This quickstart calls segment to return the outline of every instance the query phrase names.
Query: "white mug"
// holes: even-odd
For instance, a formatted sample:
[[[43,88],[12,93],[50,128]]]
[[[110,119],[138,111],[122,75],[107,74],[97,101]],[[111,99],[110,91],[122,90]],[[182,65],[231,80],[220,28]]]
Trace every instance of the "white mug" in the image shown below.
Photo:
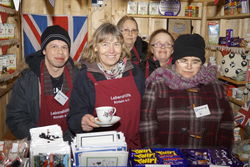
[[[109,124],[112,119],[113,116],[116,112],[116,108],[111,106],[101,106],[103,107],[99,107],[95,108],[97,115],[98,118],[101,122]]]

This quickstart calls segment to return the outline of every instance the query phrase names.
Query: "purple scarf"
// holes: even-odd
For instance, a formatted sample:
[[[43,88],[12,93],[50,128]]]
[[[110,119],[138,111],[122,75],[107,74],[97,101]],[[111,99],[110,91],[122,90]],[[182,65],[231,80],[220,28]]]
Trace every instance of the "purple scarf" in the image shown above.
[[[175,90],[187,89],[192,88],[200,84],[208,84],[216,80],[217,78],[216,73],[217,75],[217,66],[209,64],[207,66],[203,65],[202,66],[200,70],[194,77],[190,78],[185,78],[181,76],[175,72],[175,67],[173,64],[172,69],[159,68],[154,71],[146,80],[146,87],[152,82],[156,81],[163,80],[168,87]]]

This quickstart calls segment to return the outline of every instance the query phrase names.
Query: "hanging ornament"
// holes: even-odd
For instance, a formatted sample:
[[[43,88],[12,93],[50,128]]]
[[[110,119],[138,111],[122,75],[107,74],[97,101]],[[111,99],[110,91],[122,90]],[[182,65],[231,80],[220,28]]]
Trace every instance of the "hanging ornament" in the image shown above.
[[[7,22],[8,14],[9,13],[4,12],[0,12],[2,23],[6,23]]]
[[[19,10],[19,7],[21,0],[13,0],[16,12],[17,11]]]
[[[214,4],[217,5],[219,1],[220,0],[214,0]]]
[[[49,0],[50,4],[54,7],[55,7],[55,0]]]
[[[9,47],[8,45],[5,45],[1,46],[2,50],[2,54],[5,55],[6,54]]]
[[[230,50],[225,49],[221,49],[220,51],[222,55],[223,56],[224,56],[230,53]]]

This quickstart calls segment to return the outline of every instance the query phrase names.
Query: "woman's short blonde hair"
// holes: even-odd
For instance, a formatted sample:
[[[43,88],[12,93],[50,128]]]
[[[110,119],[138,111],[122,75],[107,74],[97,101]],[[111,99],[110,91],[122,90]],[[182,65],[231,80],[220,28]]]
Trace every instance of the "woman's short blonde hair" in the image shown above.
[[[131,20],[131,21],[135,22],[136,26],[137,30],[138,29],[138,25],[137,22],[133,17],[125,15],[126,16],[124,16],[118,21],[117,26],[119,30],[122,30],[124,24],[127,20]]]
[[[97,45],[98,44],[110,38],[111,37],[115,37],[122,47],[122,51],[121,55],[120,60],[123,60],[126,56],[129,60],[131,56],[130,53],[125,46],[123,37],[117,26],[114,25],[110,23],[104,23],[98,27],[94,33],[93,36],[92,40],[89,42],[87,46],[82,53],[81,58],[84,61],[86,61],[90,63],[97,62],[99,62],[99,57],[96,50],[95,49]]]

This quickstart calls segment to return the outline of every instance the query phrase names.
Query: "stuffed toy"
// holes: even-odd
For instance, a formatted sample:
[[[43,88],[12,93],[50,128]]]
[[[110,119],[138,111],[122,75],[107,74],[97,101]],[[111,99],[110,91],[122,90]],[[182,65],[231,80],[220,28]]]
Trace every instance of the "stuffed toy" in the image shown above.
[[[233,79],[238,81],[242,81],[245,80],[246,76],[246,72],[248,67],[248,62],[245,54],[242,54],[230,52],[222,58],[221,63],[221,74],[225,76]]]

